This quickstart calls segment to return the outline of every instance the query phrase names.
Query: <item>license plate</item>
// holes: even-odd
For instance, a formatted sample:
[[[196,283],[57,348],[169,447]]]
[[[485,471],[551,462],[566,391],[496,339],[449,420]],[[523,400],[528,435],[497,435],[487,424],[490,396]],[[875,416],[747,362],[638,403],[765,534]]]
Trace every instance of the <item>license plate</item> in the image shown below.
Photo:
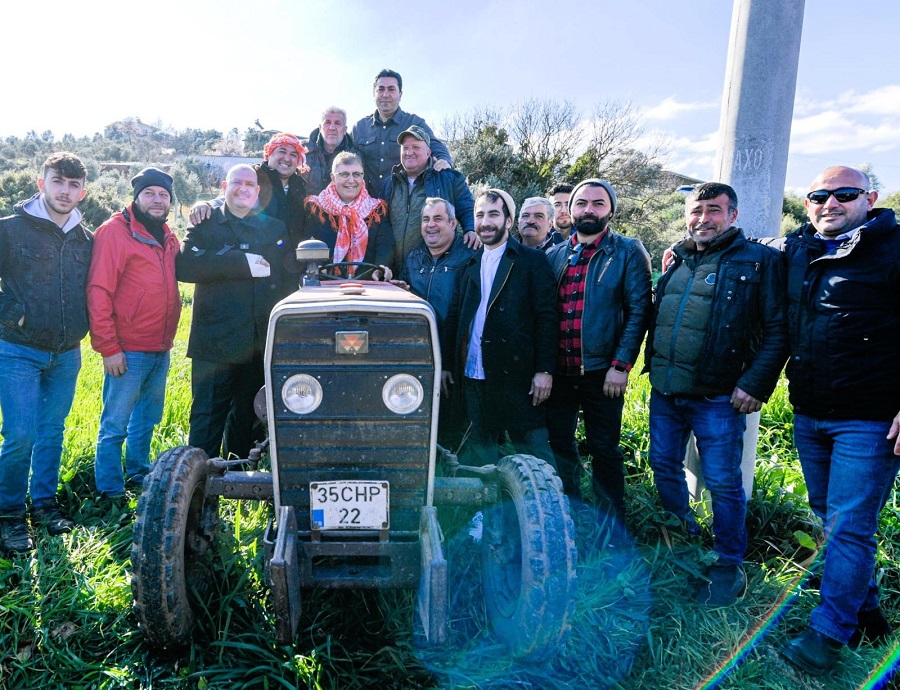
[[[373,529],[380,530],[389,528],[389,483],[382,481],[347,481],[310,482],[310,503],[312,528],[322,530],[345,529]]]

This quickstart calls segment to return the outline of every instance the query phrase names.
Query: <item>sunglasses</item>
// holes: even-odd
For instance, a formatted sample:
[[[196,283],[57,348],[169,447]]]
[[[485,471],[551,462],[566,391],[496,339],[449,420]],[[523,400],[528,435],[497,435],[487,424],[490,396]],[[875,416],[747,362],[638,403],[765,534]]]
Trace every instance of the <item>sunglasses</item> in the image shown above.
[[[817,205],[825,204],[828,200],[829,196],[833,195],[839,203],[847,203],[856,200],[862,194],[869,194],[868,190],[858,188],[844,187],[833,190],[818,190],[810,192],[805,196],[808,200]]]

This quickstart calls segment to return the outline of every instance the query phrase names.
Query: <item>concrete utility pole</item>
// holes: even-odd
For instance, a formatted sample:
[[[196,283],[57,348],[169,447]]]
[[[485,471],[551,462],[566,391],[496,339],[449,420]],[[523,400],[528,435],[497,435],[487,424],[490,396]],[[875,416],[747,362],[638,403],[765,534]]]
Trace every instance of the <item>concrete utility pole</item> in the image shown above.
[[[713,180],[727,183],[735,189],[739,202],[739,217],[737,223],[750,237],[775,237],[779,235],[805,0],[734,0],[730,39],[720,121],[720,142]],[[752,489],[758,433],[759,412],[747,417],[742,468],[745,492],[749,498]],[[692,495],[698,497],[703,487],[696,451],[691,444],[687,460],[688,480]]]

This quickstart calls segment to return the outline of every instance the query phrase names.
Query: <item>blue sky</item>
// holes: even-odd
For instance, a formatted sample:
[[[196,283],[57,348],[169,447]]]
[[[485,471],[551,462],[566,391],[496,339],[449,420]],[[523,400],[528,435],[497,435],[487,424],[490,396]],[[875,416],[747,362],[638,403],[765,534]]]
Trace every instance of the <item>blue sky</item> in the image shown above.
[[[479,106],[505,106],[533,97],[571,100],[587,115],[604,98],[629,102],[641,110],[645,129],[670,141],[667,168],[705,179],[712,175],[732,8],[730,0],[604,0],[404,2],[391,1],[251,0],[128,2],[101,0],[81,4],[47,0],[39,4],[9,3],[3,9],[5,28],[0,50],[4,63],[22,65],[23,78],[7,81],[0,135],[23,135],[29,130],[92,135],[111,122],[131,115],[163,126],[246,130],[258,117],[264,126],[306,134],[316,126],[322,107],[335,103],[347,109],[351,122],[375,110],[370,89],[374,74],[383,67],[394,68],[404,76],[403,108],[422,115],[437,131],[444,116]],[[787,179],[789,189],[804,189],[821,168],[834,164],[872,164],[885,193],[900,190],[900,56],[895,49],[900,4],[886,0],[863,4],[834,0],[807,0],[806,4]]]

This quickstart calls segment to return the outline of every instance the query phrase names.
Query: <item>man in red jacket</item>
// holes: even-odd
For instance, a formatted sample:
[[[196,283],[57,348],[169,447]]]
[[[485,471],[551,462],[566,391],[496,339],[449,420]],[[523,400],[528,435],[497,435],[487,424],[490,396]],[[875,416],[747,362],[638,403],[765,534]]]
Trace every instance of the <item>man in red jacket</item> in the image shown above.
[[[175,275],[175,260],[180,248],[179,241],[166,224],[172,197],[172,177],[157,168],[146,168],[133,178],[134,203],[115,214],[97,230],[86,290],[92,347],[102,355],[104,367],[103,403],[95,462],[96,486],[101,495],[110,498],[124,496],[126,487],[139,489],[148,470],[152,431],[162,418],[169,357],[180,315],[181,302]],[[122,456],[123,443],[125,447],[125,472],[123,477]]]

